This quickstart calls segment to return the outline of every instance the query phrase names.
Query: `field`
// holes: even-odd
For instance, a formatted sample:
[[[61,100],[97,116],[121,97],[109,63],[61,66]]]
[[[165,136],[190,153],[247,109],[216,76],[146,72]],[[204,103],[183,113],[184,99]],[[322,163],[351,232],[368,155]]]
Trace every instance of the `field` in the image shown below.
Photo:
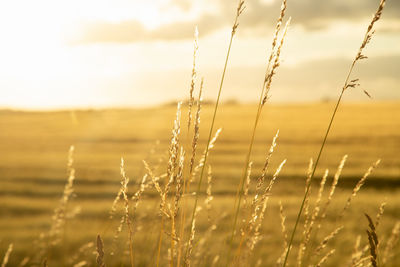
[[[0,207],[0,255],[4,254],[10,242],[15,245],[9,261],[10,266],[16,266],[26,257],[34,258],[36,251],[33,247],[41,232],[48,232],[51,226],[53,210],[58,206],[68,176],[67,161],[69,145],[75,145],[74,164],[76,175],[73,196],[67,207],[70,213],[79,208],[79,213],[66,220],[61,244],[51,249],[47,256],[48,266],[69,266],[84,261],[90,266],[95,264],[96,256],[92,253],[95,249],[92,243],[86,251],[81,245],[96,241],[97,233],[103,237],[106,255],[105,259],[109,266],[127,266],[129,261],[126,229],[122,233],[120,239],[113,246],[113,238],[123,210],[122,204],[113,220],[109,219],[111,205],[120,187],[120,157],[124,156],[126,172],[130,179],[128,195],[137,191],[140,180],[146,172],[142,160],[146,160],[159,175],[165,172],[171,133],[176,110],[175,104],[144,109],[88,110],[45,112],[0,111]],[[326,187],[330,186],[333,175],[343,156],[348,155],[329,213],[316,239],[321,240],[338,226],[344,225],[344,229],[329,244],[325,252],[318,256],[307,254],[306,261],[317,262],[333,247],[337,250],[325,263],[329,266],[348,266],[357,237],[361,236],[361,248],[368,243],[365,231],[368,227],[364,212],[375,218],[382,202],[388,202],[377,232],[382,244],[382,252],[396,221],[400,220],[400,154],[400,102],[373,102],[368,103],[345,103],[341,106],[319,166],[313,186],[311,199],[315,199],[321,177],[326,168],[330,170]],[[251,159],[253,163],[251,180],[257,179],[274,135],[280,130],[276,148],[268,172],[268,180],[282,160],[288,159],[271,192],[270,200],[262,230],[263,238],[246,261],[252,265],[272,266],[284,250],[279,211],[279,201],[281,201],[286,215],[286,228],[291,231],[302,199],[309,159],[317,155],[333,106],[332,102],[309,104],[267,104],[260,122]],[[209,266],[220,255],[217,263],[224,263],[227,247],[225,243],[230,233],[236,190],[242,173],[256,109],[256,105],[223,104],[217,116],[216,128],[222,127],[222,131],[209,157],[213,175],[211,212],[207,212],[205,208],[199,213],[196,228],[196,242],[205,238],[194,246],[193,260],[196,265]],[[154,265],[160,225],[158,193],[152,187],[144,192],[135,216],[134,253],[137,266]],[[334,215],[339,213],[357,182],[378,158],[383,161],[367,180],[341,221]],[[213,106],[204,105],[201,119],[199,151],[204,151]],[[294,266],[303,228],[299,228],[289,264]],[[190,141],[185,130],[187,109],[183,108],[181,142],[186,144]],[[168,265],[168,235],[161,253],[161,266]],[[394,253],[392,261],[384,266],[399,266],[400,253]],[[190,211],[193,196],[185,196]],[[207,186],[205,180],[202,189],[203,194]],[[110,252],[115,249],[117,253],[111,257]],[[217,223],[216,231],[209,228]],[[255,189],[250,187],[249,198]],[[198,202],[203,204],[204,193]]]

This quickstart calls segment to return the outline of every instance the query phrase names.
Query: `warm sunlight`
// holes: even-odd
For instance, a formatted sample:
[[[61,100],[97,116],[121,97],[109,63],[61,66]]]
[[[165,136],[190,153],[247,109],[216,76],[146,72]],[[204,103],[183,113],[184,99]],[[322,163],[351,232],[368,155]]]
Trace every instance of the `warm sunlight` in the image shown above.
[[[76,107],[138,106],[158,104],[180,98],[187,86],[191,67],[193,31],[197,24],[200,33],[199,46],[199,72],[204,75],[208,87],[205,93],[206,98],[214,97],[219,77],[216,70],[220,68],[225,45],[221,40],[226,40],[234,3],[212,1],[158,0],[140,2],[123,0],[53,1],[49,0],[31,1],[1,1],[0,6],[0,31],[2,38],[0,45],[0,107],[46,109]],[[359,9],[356,16],[346,16],[324,9],[325,15],[319,16],[299,12],[305,6],[288,7],[293,11],[289,39],[282,57],[282,75],[292,78],[278,81],[279,89],[271,101],[316,101],[333,97],[336,86],[333,82],[342,74],[339,70],[345,68],[347,61],[358,47],[351,45],[359,41],[372,8]],[[247,53],[232,53],[231,65],[233,76],[225,82],[233,89],[226,93],[227,98],[250,102],[256,101],[252,95],[247,94],[247,88],[256,88],[259,83],[258,78],[263,72],[274,20],[264,15],[279,10],[279,1],[265,0],[247,3],[247,13],[242,22],[243,28],[236,39],[238,49]],[[378,26],[380,38],[369,48],[369,54],[376,63],[359,69],[373,96],[380,100],[400,98],[398,87],[399,77],[390,68],[386,70],[380,67],[390,61],[389,67],[398,64],[400,35],[397,18],[388,11],[387,19]],[[315,68],[322,72],[312,80],[317,93],[311,91],[307,83]],[[354,94],[353,100],[366,100]],[[384,85],[382,90],[373,90]],[[338,71],[331,73],[332,67]]]
[[[48,0],[0,0],[0,267],[26,266],[111,267],[115,266],[172,267],[312,267],[399,267],[400,261],[400,0]]]

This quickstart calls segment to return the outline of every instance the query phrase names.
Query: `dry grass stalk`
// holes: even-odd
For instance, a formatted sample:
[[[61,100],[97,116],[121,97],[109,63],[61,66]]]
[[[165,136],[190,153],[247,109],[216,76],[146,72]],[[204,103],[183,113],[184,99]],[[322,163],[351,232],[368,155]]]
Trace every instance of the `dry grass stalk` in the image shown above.
[[[321,251],[326,247],[327,243],[335,237],[335,236],[345,227],[341,226],[337,228],[322,240],[318,247],[316,248],[315,253],[318,255],[320,255]]]
[[[54,245],[58,244],[61,240],[61,233],[66,221],[67,213],[67,206],[70,199],[73,193],[73,183],[75,179],[75,169],[73,168],[74,156],[73,158],[74,150],[74,146],[70,146],[68,157],[67,170],[68,168],[68,179],[66,184],[64,188],[63,194],[60,200],[59,206],[55,209],[52,218],[52,223],[51,228],[48,235],[50,243],[50,245]]]
[[[366,58],[362,53],[363,50],[370,41],[374,32],[373,29],[375,23],[380,19],[383,9],[386,0],[381,0],[377,10],[374,15],[372,20],[367,29],[365,36],[361,45],[351,65],[346,78],[340,94],[337,101],[335,106],[330,120],[322,142],[321,147],[318,154],[312,176],[313,177],[315,173],[317,167],[324,148],[329,134],[334,120],[336,115],[344,93],[347,88],[353,87],[357,86],[358,79],[354,79],[350,80],[352,75],[355,64],[360,60]],[[295,225],[293,229],[289,243],[288,251],[287,251],[284,262],[283,267],[285,267],[290,251],[299,220],[303,211],[304,199],[300,207],[298,215],[296,219]],[[304,200],[306,197],[305,193]]]
[[[193,222],[192,220],[191,227],[190,236],[188,241],[186,254],[184,260],[186,266],[191,266],[191,258],[193,250],[196,228],[196,217],[198,213],[201,209],[201,207],[198,207],[195,212],[195,216]]]
[[[245,184],[243,197],[244,201],[244,209],[246,209],[248,202],[247,204],[247,199],[249,191],[251,176],[251,174],[253,162],[250,162],[248,167],[247,170],[246,180]]]
[[[218,255],[216,255],[213,260],[211,266],[216,266],[216,265],[218,262],[220,258],[220,256]]]
[[[338,167],[333,179],[329,194],[323,209],[321,215],[321,220],[325,218],[326,216],[327,210],[331,202],[337,185],[346,161],[347,161],[348,155],[344,155]],[[321,226],[321,224],[319,224],[318,227],[319,229]]]
[[[265,104],[269,97],[269,93],[271,86],[273,77],[276,73],[277,68],[280,66],[280,55],[284,42],[287,32],[289,26],[291,21],[291,18],[289,18],[285,25],[284,29],[279,45],[276,50],[274,57],[275,57],[272,64],[271,69],[267,74],[265,78],[265,89],[262,104],[263,105]],[[282,8],[284,6],[286,9],[286,0],[284,0],[284,4],[282,4]],[[284,10],[283,13],[284,15]]]
[[[83,267],[88,265],[88,262],[86,261],[81,261],[73,265],[73,267]]]
[[[244,0],[239,0],[237,6],[235,19],[233,24],[229,43],[224,66],[221,78],[217,97],[214,108],[211,124],[207,140],[206,150],[204,154],[204,161],[202,165],[199,179],[196,192],[194,204],[192,212],[191,225],[193,222],[197,208],[198,198],[201,188],[202,181],[204,174],[205,170],[205,166],[207,162],[208,152],[209,148],[214,127],[216,116],[218,109],[221,94],[224,81],[230,53],[233,40],[239,25],[239,18],[245,9]]]
[[[356,196],[358,192],[364,184],[366,180],[373,171],[379,165],[380,161],[380,159],[379,159],[371,166],[369,168],[362,178],[360,179],[354,188],[351,195],[349,197],[339,217],[340,218],[342,218],[347,209],[350,207],[352,199]]]
[[[356,239],[356,240],[353,251],[351,258],[352,266],[355,266],[362,256],[362,252],[360,251],[361,235],[358,235]]]
[[[381,17],[384,6],[386,1],[385,0],[381,0],[377,10],[374,15],[368,27],[361,45],[352,63],[349,74],[348,75],[344,85],[342,89],[342,94],[346,89],[353,88],[360,86],[359,82],[358,84],[359,79],[354,79],[350,80],[350,78],[352,70],[357,62],[363,59],[365,59],[368,57],[363,54],[363,50],[369,42],[370,42],[375,31],[374,29],[374,25]],[[370,98],[371,98],[370,94],[365,90],[363,90],[364,93]]]
[[[357,262],[352,265],[352,267],[363,267],[367,266],[369,267],[370,265],[370,263],[366,263],[370,261],[370,256],[368,256],[366,257],[360,258]]]
[[[207,211],[207,217],[209,222],[211,222],[211,201],[213,200],[212,191],[212,169],[210,164],[208,167],[207,190],[206,191],[207,196],[205,200],[205,204]]]
[[[301,266],[302,259],[306,248],[305,245],[308,227],[311,216],[309,210],[309,198],[311,194],[311,178],[313,167],[313,160],[314,159],[310,158],[309,164],[306,177],[305,193],[306,195],[304,203],[304,224],[303,235],[302,240],[299,247],[297,258],[297,266]]]
[[[335,249],[330,250],[317,264],[316,267],[321,267],[326,261],[329,257],[335,253]]]
[[[216,224],[212,224],[201,236],[199,240],[196,244],[196,252],[194,255],[195,261],[193,261],[193,265],[196,266],[200,266],[202,262],[202,260],[208,256],[212,256],[207,246],[206,248],[207,241],[209,242],[213,242],[212,238],[213,236],[214,231],[218,228]]]
[[[196,155],[198,140],[199,138],[200,122],[201,107],[202,101],[202,96],[204,81],[202,78],[201,82],[198,99],[197,104],[197,108],[194,125],[194,133],[192,143],[192,156],[191,154],[189,173],[191,174],[193,171],[194,164]]]
[[[188,131],[189,131],[191,123],[192,117],[192,107],[194,103],[194,98],[193,93],[195,88],[197,76],[197,68],[196,64],[198,51],[198,34],[199,34],[197,26],[195,27],[194,36],[194,46],[193,59],[193,63],[191,77],[191,82],[189,94],[188,111]]]
[[[183,192],[183,171],[184,167],[185,153],[183,149],[183,147],[181,147],[180,153],[179,155],[178,168],[176,176],[176,186],[175,191],[173,211],[171,213],[171,217],[176,217],[178,213],[179,207],[179,202],[182,196]]]
[[[311,192],[312,187],[311,186],[311,177],[313,166],[313,160],[314,159],[310,158],[309,164],[307,172],[306,179],[305,193],[306,195],[304,211],[305,210],[304,214],[305,220],[304,226],[308,225],[308,223],[310,219],[310,215],[309,210],[310,206],[309,203]],[[306,189],[309,188],[309,190]]]
[[[201,171],[206,161],[205,162],[206,156],[206,152],[208,156],[210,151],[214,148],[216,142],[222,130],[222,128],[219,128],[216,132],[214,136],[210,142],[208,146],[208,149],[206,148],[201,158],[200,159],[198,164],[194,169],[193,174],[192,172],[190,183],[192,183],[195,179],[195,178],[199,171]]]
[[[112,204],[112,206],[109,213],[109,218],[110,220],[113,219],[114,216],[116,211],[118,202],[121,198],[123,188],[122,185],[121,186]]]
[[[377,267],[378,265],[378,250],[379,242],[378,237],[376,232],[376,228],[371,218],[368,214],[365,213],[365,215],[369,223],[369,229],[366,230],[368,237],[369,244],[370,250],[370,257],[371,263],[373,267]]]
[[[127,195],[128,191],[128,187],[129,179],[126,174],[124,165],[124,161],[122,157],[121,160],[120,171],[122,178],[122,179],[121,183],[123,188],[122,193],[122,195],[124,200],[125,214],[124,212],[125,219],[124,219],[127,225],[129,237],[129,246],[130,258],[131,266],[133,267],[134,265],[133,250],[133,233],[132,224],[129,213],[129,200]]]
[[[271,53],[269,57],[266,71],[262,87],[258,106],[250,141],[248,151],[246,156],[244,169],[242,177],[239,183],[235,199],[234,208],[235,212],[234,219],[231,236],[229,244],[230,244],[228,255],[228,262],[230,257],[232,248],[233,241],[236,231],[237,222],[241,204],[241,200],[243,193],[244,185],[247,173],[248,164],[249,164],[254,142],[255,136],[256,131],[263,107],[268,97],[268,95],[271,85],[273,77],[279,65],[279,58],[280,54],[285,38],[285,37],[290,20],[290,18],[285,27],[284,32],[281,38],[280,45],[276,49],[277,41],[283,19],[286,9],[286,0],[283,0],[280,14],[278,19],[272,44],[272,48]]]
[[[281,230],[283,238],[283,250],[282,254],[278,259],[276,264],[277,266],[281,266],[287,249],[288,243],[288,238],[287,231],[285,223],[286,219],[286,217],[284,213],[284,209],[281,201],[279,201],[280,212]]]
[[[81,263],[76,261],[80,260],[79,259],[83,257],[90,252],[90,254],[93,250],[94,244],[95,246],[94,242],[88,242],[81,246],[75,254],[71,257],[70,264],[73,264],[75,267],[75,265]]]
[[[311,234],[313,229],[313,227],[319,215],[320,207],[320,203],[321,201],[324,188],[329,171],[327,170],[326,170],[321,180],[319,189],[313,212],[312,213],[311,218],[307,224],[306,225],[307,221],[306,221],[304,226],[305,230],[303,234],[303,240],[300,245],[298,257],[298,266],[302,266],[302,257],[305,253],[308,247],[309,242],[311,238]]]
[[[277,139],[279,135],[279,130],[277,130],[277,132],[273,139],[272,143],[267,154],[262,171],[261,175],[258,180],[258,182],[256,188],[256,196],[259,194],[262,187],[265,181],[265,178],[266,174],[272,155],[277,144]],[[254,199],[257,200],[257,198]]]
[[[281,162],[281,163],[276,170],[269,184],[265,189],[261,197],[258,206],[257,204],[253,211],[252,217],[248,224],[247,246],[251,252],[254,248],[259,241],[260,241],[262,237],[260,231],[265,214],[269,198],[270,193],[275,182],[285,163],[286,163],[286,159]]]
[[[99,234],[97,237],[97,245],[96,249],[97,255],[96,260],[98,267],[104,267],[106,266],[104,260],[104,249],[103,242]]]
[[[377,228],[380,222],[380,218],[381,220],[383,213],[384,215],[385,207],[387,204],[387,202],[385,201],[383,202],[382,202],[379,208],[379,211],[376,217],[375,223],[375,227]]]
[[[276,141],[278,137],[279,129],[273,139],[272,143],[268,151],[260,177],[258,179],[254,198],[252,199],[251,206],[247,209],[251,211],[248,218],[243,220],[243,224],[240,230],[241,233],[240,238],[239,246],[237,250],[236,257],[238,258],[240,255],[242,246],[245,241],[247,234],[254,228],[256,221],[258,217],[258,212],[260,212],[263,206],[263,202],[262,199],[265,194],[265,190],[263,190],[266,175],[270,160],[276,146]],[[251,167],[252,162],[250,162],[247,169],[246,182],[246,186],[244,192],[244,197],[245,203],[244,208],[246,211],[248,189],[250,181]],[[271,188],[275,180],[274,179],[269,183]]]
[[[3,259],[1,267],[6,267],[7,263],[8,265],[9,258],[13,249],[13,244],[11,244],[13,243],[9,244],[8,248]]]
[[[202,95],[204,83],[204,78],[202,78],[201,81],[198,98],[197,103],[197,109],[195,117],[194,126],[194,131],[191,146],[192,151],[189,166],[189,173],[183,176],[183,196],[186,196],[187,193],[190,193],[190,184],[192,179],[192,175],[194,168],[194,164],[197,152],[197,146],[199,138],[200,130],[200,118],[202,103]],[[186,210],[187,201],[183,201],[183,209],[181,214],[180,223],[180,227],[179,238],[183,241],[185,233],[185,228],[186,216],[187,208]],[[183,250],[182,243],[178,249],[177,263],[177,267],[179,267],[181,262],[182,248]]]
[[[394,226],[392,230],[391,234],[387,242],[386,243],[385,249],[383,253],[382,262],[383,265],[385,265],[392,256],[393,258],[393,254],[394,248],[398,243],[400,239],[400,221],[397,221]]]
[[[181,102],[179,102],[177,106],[176,118],[174,122],[174,126],[172,131],[172,135],[170,143],[169,156],[167,171],[167,178],[168,180],[164,188],[164,194],[167,195],[173,182],[174,182],[175,175],[175,171],[177,167],[177,161],[179,150],[179,140],[180,130],[181,108]]]
[[[178,168],[177,173],[175,179],[176,184],[174,200],[173,201],[173,206],[172,210],[169,204],[169,206],[170,212],[169,210],[170,215],[171,225],[171,236],[170,261],[170,265],[173,266],[174,265],[175,249],[176,245],[180,241],[176,233],[176,219],[178,214],[179,208],[179,203],[183,193],[184,182],[183,179],[183,174],[185,155],[183,148],[182,146],[180,152],[179,157]]]
[[[157,253],[156,267],[159,265],[162,241],[164,230],[165,218],[170,219],[171,221],[171,230],[170,237],[171,235],[170,261],[170,265],[173,265],[173,261],[175,256],[175,244],[178,239],[176,233],[176,223],[175,219],[178,209],[178,203],[182,195],[183,185],[183,171],[184,155],[183,150],[179,153],[180,121],[181,119],[181,103],[179,102],[177,106],[177,110],[171,137],[169,152],[169,157],[166,177],[167,181],[163,189],[161,187],[159,183],[148,164],[144,161],[144,165],[150,177],[155,188],[159,194],[161,199],[160,203],[161,221]],[[167,201],[168,194],[174,182],[180,184],[176,187],[180,189],[176,193],[174,199],[173,208]]]

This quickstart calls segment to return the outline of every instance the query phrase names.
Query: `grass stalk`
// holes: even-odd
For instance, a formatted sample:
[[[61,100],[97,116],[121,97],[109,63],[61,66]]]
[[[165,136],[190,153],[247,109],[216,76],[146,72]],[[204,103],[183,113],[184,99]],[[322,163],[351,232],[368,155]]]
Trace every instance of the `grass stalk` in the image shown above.
[[[277,47],[278,36],[280,31],[283,19],[286,9],[286,0],[282,1],[281,11],[278,19],[272,44],[272,48],[271,53],[269,57],[265,75],[260,95],[255,119],[252,131],[248,150],[246,156],[245,161],[245,165],[242,176],[237,189],[234,206],[235,213],[234,218],[231,235],[229,242],[228,256],[227,260],[227,264],[229,264],[229,260],[231,256],[232,251],[233,241],[235,235],[242,196],[246,177],[254,143],[256,130],[261,116],[262,109],[267,99],[273,76],[277,67],[279,66],[279,58],[281,49],[286,33],[288,25],[290,22],[290,18],[286,26],[278,48]]]
[[[350,80],[351,75],[355,66],[357,62],[363,59],[368,58],[362,54],[363,50],[370,41],[374,32],[373,27],[376,21],[380,19],[385,4],[385,0],[381,0],[377,10],[373,17],[371,22],[368,27],[362,43],[353,61],[349,70],[340,94],[336,103],[323,140],[311,175],[311,180],[312,180],[316,171],[321,156],[326,144],[327,138],[329,134],[340,104],[343,97],[344,92],[349,88],[354,88],[360,84],[357,84],[358,79]],[[288,247],[283,264],[283,267],[286,266],[291,247],[292,247],[294,237],[304,206],[307,196],[311,186],[310,182],[306,189],[296,220],[290,239]],[[370,95],[364,91],[368,96]]]
[[[190,226],[194,224],[193,223],[198,203],[198,198],[200,193],[202,181],[204,175],[205,167],[207,162],[209,147],[212,137],[216,116],[218,109],[222,90],[229,58],[232,45],[234,36],[239,25],[238,21],[239,17],[245,9],[244,2],[243,0],[239,0],[238,5],[236,12],[236,15],[232,29],[229,43],[226,56],[223,70],[220,82],[220,84],[216,101],[214,108],[211,124],[208,136],[207,143],[205,150],[204,158],[204,162],[202,166],[195,196]]]

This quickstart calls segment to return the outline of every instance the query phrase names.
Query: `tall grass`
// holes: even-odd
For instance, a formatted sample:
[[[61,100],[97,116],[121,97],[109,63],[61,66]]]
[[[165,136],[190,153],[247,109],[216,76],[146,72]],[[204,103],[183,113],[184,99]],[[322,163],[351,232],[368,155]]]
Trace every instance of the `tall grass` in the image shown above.
[[[368,58],[363,54],[363,50],[366,46],[371,40],[374,33],[374,25],[381,17],[383,9],[385,4],[385,0],[381,0],[379,4],[378,8],[373,17],[368,27],[363,40],[353,61],[350,67],[340,94],[335,106],[326,131],[318,154],[316,160],[311,176],[311,179],[313,179],[315,172],[317,168],[329,134],[334,120],[335,118],[344,93],[348,89],[357,87],[359,79],[352,79],[351,77],[355,66],[358,61]],[[286,267],[287,261],[292,245],[299,221],[304,208],[304,206],[308,193],[309,189],[310,191],[311,182],[307,187],[302,201],[290,239],[288,246],[287,252],[284,261],[283,266]],[[368,96],[370,96],[368,92],[364,91]]]
[[[351,66],[330,120],[318,155],[315,162],[311,158],[305,181],[304,194],[300,208],[297,214],[292,232],[288,235],[287,224],[290,214],[290,207],[279,202],[279,216],[267,214],[267,210],[274,187],[287,159],[282,159],[268,181],[270,164],[278,142],[279,129],[266,152],[264,163],[257,179],[252,179],[253,166],[251,156],[257,129],[263,108],[269,97],[272,81],[280,62],[280,56],[290,21],[281,30],[288,4],[283,0],[272,41],[272,45],[263,82],[242,175],[237,188],[232,214],[220,214],[213,216],[215,205],[213,193],[213,171],[207,160],[211,150],[214,146],[222,129],[213,132],[233,39],[239,25],[238,21],[245,7],[244,1],[240,0],[237,7],[220,83],[205,147],[200,159],[196,159],[200,128],[200,118],[202,106],[203,80],[200,85],[197,102],[195,100],[195,94],[197,71],[196,62],[198,46],[198,34],[196,29],[195,35],[193,61],[187,116],[187,139],[182,141],[182,116],[183,104],[178,103],[167,155],[166,168],[161,170],[153,166],[149,160],[143,160],[145,173],[138,184],[137,191],[128,190],[129,179],[122,157],[120,167],[121,185],[112,204],[107,219],[106,226],[93,242],[81,246],[76,255],[84,255],[83,250],[94,250],[90,258],[71,257],[71,265],[76,267],[89,265],[89,261],[101,267],[105,267],[107,261],[124,265],[124,256],[129,257],[130,266],[214,266],[218,265],[249,266],[253,265],[264,266],[262,256],[257,260],[256,247],[266,235],[262,232],[265,228],[263,220],[278,218],[282,243],[277,252],[276,266],[288,266],[289,253],[294,245],[294,238],[297,228],[302,225],[303,229],[294,266],[326,266],[337,250],[332,244],[340,235],[344,228],[345,223],[343,219],[357,194],[380,161],[374,162],[356,184],[340,210],[335,213],[329,210],[343,169],[348,155],[342,158],[328,190],[329,169],[325,171],[313,196],[312,187],[318,165],[335,117],[345,91],[358,86],[358,79],[352,79],[353,69],[357,62],[365,58],[363,50],[372,38],[374,24],[381,16],[385,1],[381,0],[380,4],[369,26],[363,41]],[[375,220],[368,216],[367,244],[362,248],[361,236],[355,240],[354,250],[347,261],[341,254],[341,263],[353,266],[381,266],[390,262],[395,253],[400,237],[400,223],[396,223],[385,243],[377,231],[385,209],[386,202],[382,202]],[[34,251],[39,260],[24,259],[22,266],[29,263],[36,264],[56,260],[49,251],[61,243],[68,211],[68,203],[74,189],[75,170],[73,166],[73,147],[71,147],[68,158],[68,179],[59,206],[55,210],[48,236],[48,242],[43,242],[43,252]],[[139,222],[138,207],[144,200],[145,193],[157,198],[156,207],[147,214],[150,218],[143,219],[146,229],[138,227]],[[146,250],[147,256],[145,262],[136,252],[143,244],[135,240],[138,233],[146,236]],[[106,234],[111,224],[118,215],[122,215],[118,221],[114,236],[109,241]],[[204,196],[204,202],[200,202],[201,187],[207,168],[207,186]],[[5,255],[2,266],[6,267],[12,248],[11,244]],[[212,242],[220,242],[219,251],[207,249]],[[201,224],[200,213],[206,213],[206,222]],[[223,242],[214,235],[217,230],[221,231]],[[186,212],[191,212],[191,219],[186,221]],[[191,192],[191,185],[197,181],[196,189]],[[119,237],[125,226],[126,236]],[[329,215],[337,218],[327,223]],[[238,243],[233,239],[239,234]],[[196,103],[196,112],[191,112]],[[191,137],[191,125],[194,130]]]
[[[229,242],[229,246],[227,260],[228,264],[230,259],[233,243],[234,236],[235,236],[239,212],[241,206],[241,202],[244,191],[244,186],[246,177],[248,172],[248,168],[253,147],[256,131],[264,104],[265,104],[269,96],[268,95],[271,87],[272,79],[276,72],[276,70],[279,66],[280,62],[279,61],[281,50],[284,43],[285,37],[289,23],[290,23],[290,18],[287,22],[280,40],[278,40],[285,13],[287,7],[286,0],[282,0],[281,10],[276,25],[272,43],[271,52],[269,57],[265,74],[263,81],[253,128],[247,154],[246,155],[244,168],[242,177],[239,183],[236,195],[234,206],[234,216],[231,237]],[[240,246],[238,252],[240,255]]]

